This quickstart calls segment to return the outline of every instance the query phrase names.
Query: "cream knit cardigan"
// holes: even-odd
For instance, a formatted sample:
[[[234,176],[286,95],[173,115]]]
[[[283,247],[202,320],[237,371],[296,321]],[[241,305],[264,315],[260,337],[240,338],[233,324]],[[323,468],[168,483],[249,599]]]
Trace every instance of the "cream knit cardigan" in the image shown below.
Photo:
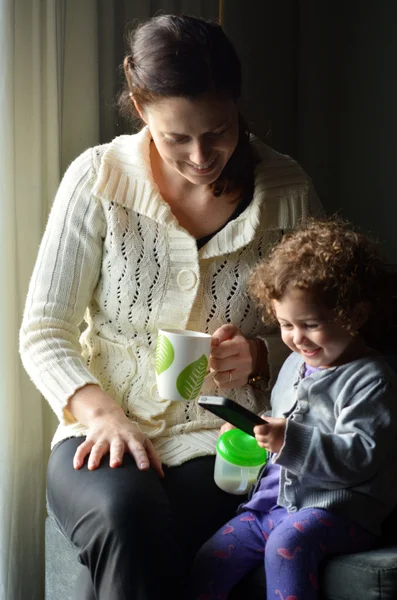
[[[228,224],[199,250],[193,237],[180,226],[160,194],[153,179],[149,157],[150,134],[145,127],[139,134],[120,136],[109,144],[87,150],[72,163],[62,181],[54,202],[31,280],[20,335],[20,350],[24,366],[34,383],[53,408],[60,422],[51,445],[70,436],[84,436],[87,430],[66,409],[67,400],[81,387],[90,383],[97,384],[120,404],[128,416],[152,439],[162,461],[169,465],[177,465],[191,458],[214,453],[218,430],[222,422],[193,402],[172,402],[159,399],[155,383],[154,354],[158,327],[194,329],[211,333],[225,322],[233,323],[249,338],[265,334],[255,306],[246,293],[246,281],[250,269],[297,220],[319,209],[308,178],[294,161],[253,140],[263,160],[257,165],[253,200],[240,216]],[[242,404],[258,412],[266,406],[267,394],[260,394],[247,385],[226,394]],[[278,335],[264,336],[268,346],[271,371],[275,376],[286,354]],[[221,393],[212,383],[203,391],[208,394]],[[80,325],[84,319],[87,325],[81,336]]]

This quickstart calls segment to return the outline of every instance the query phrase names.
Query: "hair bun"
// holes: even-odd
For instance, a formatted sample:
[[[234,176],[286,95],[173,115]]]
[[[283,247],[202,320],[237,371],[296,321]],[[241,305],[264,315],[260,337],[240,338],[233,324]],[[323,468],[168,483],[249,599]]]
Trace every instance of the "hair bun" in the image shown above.
[[[134,61],[132,55],[127,55],[124,59],[124,69],[130,68],[128,69],[133,70],[134,66]]]

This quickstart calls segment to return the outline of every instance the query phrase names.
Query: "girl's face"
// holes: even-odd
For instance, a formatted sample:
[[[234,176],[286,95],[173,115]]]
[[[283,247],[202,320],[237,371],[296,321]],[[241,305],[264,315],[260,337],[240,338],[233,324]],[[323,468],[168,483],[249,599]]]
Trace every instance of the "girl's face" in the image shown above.
[[[342,325],[341,321],[336,318],[332,310],[318,306],[315,302],[312,294],[308,291],[295,288],[288,290],[280,301],[273,300],[273,305],[277,319],[280,325],[282,338],[285,344],[293,351],[299,353],[307,364],[313,367],[325,368],[342,364],[347,357],[355,339]]]
[[[195,185],[207,185],[212,183],[217,179],[236,148],[238,137],[238,112],[236,104],[231,98],[225,96],[211,95],[204,95],[197,99],[190,99],[182,97],[172,97],[157,101],[142,110],[137,106],[139,113],[148,126],[159,156],[162,160],[166,170],[173,176],[179,176]]]

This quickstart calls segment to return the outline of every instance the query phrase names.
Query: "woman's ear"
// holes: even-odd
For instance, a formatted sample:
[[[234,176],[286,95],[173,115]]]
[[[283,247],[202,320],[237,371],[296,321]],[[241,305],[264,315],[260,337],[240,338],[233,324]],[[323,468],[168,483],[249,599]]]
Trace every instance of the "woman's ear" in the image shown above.
[[[142,121],[146,124],[146,120],[144,116],[144,112],[134,97],[132,93],[130,93],[130,97],[138,114]]]
[[[355,306],[352,312],[352,316],[351,323],[353,330],[358,331],[366,322],[368,318],[370,313],[371,307],[370,303],[366,301],[358,302]]]

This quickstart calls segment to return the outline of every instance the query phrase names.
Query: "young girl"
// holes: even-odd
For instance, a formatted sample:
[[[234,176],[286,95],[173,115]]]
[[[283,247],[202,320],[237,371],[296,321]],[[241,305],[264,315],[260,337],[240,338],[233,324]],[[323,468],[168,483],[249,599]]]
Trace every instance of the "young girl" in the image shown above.
[[[281,370],[271,397],[272,413],[254,430],[258,444],[270,452],[270,459],[259,479],[248,502],[241,507],[239,514],[218,531],[199,551],[194,566],[194,597],[201,600],[225,599],[232,588],[247,572],[264,563],[267,585],[267,600],[315,600],[319,595],[318,565],[326,556],[368,550],[376,545],[382,522],[397,503],[396,433],[397,425],[396,378],[380,356],[366,345],[364,338],[386,313],[388,292],[387,277],[380,259],[377,245],[365,236],[352,232],[344,221],[311,221],[307,226],[285,237],[255,269],[250,278],[250,292],[264,310],[264,321],[278,321],[284,342],[292,351]]]

